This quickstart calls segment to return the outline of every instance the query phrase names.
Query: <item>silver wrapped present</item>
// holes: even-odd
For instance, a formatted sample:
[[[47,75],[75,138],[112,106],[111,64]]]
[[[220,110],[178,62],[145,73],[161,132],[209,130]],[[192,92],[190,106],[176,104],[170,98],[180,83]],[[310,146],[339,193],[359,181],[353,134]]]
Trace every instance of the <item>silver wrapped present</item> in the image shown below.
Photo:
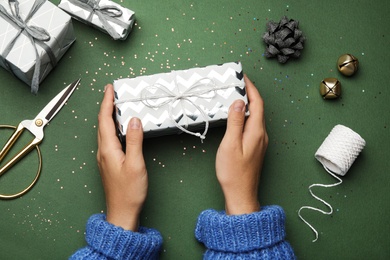
[[[40,82],[45,78],[76,39],[74,35],[71,17],[52,3],[45,0],[0,0],[0,65],[12,73],[17,77],[27,84],[31,86],[31,92],[35,94],[38,92]]]
[[[71,16],[80,21],[99,29],[108,34],[115,40],[125,40],[130,33],[135,20],[135,13],[132,11],[116,3],[109,0],[61,0],[59,7],[70,14]]]
[[[124,143],[128,123],[133,116],[141,119],[145,137],[160,136],[183,132],[197,136],[204,140],[209,126],[218,126],[226,123],[229,108],[233,101],[240,99],[247,104],[248,102],[241,63],[232,62],[219,65],[214,65],[200,68],[196,68],[133,78],[127,78],[114,81],[116,116],[119,137]]]

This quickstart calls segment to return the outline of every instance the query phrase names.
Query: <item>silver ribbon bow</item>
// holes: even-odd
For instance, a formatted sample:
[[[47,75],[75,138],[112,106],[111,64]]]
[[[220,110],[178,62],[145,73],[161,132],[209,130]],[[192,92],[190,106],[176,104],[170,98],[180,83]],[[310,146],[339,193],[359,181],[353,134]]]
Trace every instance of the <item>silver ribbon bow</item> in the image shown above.
[[[182,93],[175,93],[173,92],[163,85],[158,83],[145,87],[141,92],[141,97],[123,100],[114,102],[116,104],[120,104],[124,103],[141,101],[146,106],[152,108],[159,108],[168,105],[168,113],[170,118],[174,123],[177,128],[184,132],[198,137],[202,140],[205,139],[209,126],[208,114],[190,98],[195,97],[206,99],[212,99],[216,94],[217,90],[225,89],[236,86],[235,85],[217,86],[213,80],[209,78],[201,78]],[[174,105],[178,101],[186,101],[198,110],[204,119],[205,124],[204,133],[190,131],[184,127],[178,124],[174,117],[172,112]],[[183,108],[183,114],[185,114],[185,110]]]
[[[46,0],[36,0],[29,13],[24,20],[20,17],[19,10],[19,2],[16,0],[9,0],[9,4],[11,12],[10,15],[5,8],[0,4],[0,16],[4,18],[9,20],[17,26],[20,30],[13,39],[7,46],[2,53],[1,58],[7,69],[13,73],[8,62],[7,63],[6,58],[12,49],[15,43],[19,36],[23,33],[28,37],[34,47],[35,52],[36,56],[36,60],[31,86],[31,91],[34,95],[38,92],[39,86],[39,82],[41,62],[38,52],[36,44],[39,44],[48,54],[54,67],[55,65],[55,59],[54,55],[49,47],[45,44],[42,43],[50,40],[50,34],[43,28],[34,26],[30,26],[27,24],[39,8],[44,4]]]
[[[104,28],[113,39],[117,40],[123,37],[118,33],[115,30],[110,24],[109,22],[115,23],[124,28],[127,28],[128,24],[115,18],[122,16],[123,12],[117,6],[111,5],[99,6],[100,0],[69,0],[69,2],[73,4],[90,12],[89,16],[86,20],[90,23],[94,14],[97,15]]]

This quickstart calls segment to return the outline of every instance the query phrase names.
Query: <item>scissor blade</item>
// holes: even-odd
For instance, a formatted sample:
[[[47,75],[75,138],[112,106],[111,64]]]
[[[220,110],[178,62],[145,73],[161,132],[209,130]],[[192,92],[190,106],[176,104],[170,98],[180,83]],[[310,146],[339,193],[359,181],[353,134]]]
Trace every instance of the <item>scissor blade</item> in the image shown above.
[[[60,110],[64,105],[79,84],[81,79],[78,79],[69,85],[65,88],[45,106],[45,108],[39,113],[35,119],[39,119],[43,120],[43,125],[46,125]]]

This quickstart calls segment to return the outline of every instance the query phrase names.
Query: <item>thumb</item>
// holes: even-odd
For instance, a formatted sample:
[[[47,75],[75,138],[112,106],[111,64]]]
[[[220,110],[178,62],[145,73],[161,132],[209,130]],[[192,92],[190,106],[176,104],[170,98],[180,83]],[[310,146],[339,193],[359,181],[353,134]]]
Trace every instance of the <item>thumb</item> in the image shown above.
[[[142,123],[140,119],[135,117],[132,117],[130,121],[127,128],[126,137],[126,154],[130,155],[134,156],[132,155],[142,154],[143,131],[142,127]]]
[[[231,138],[234,140],[241,140],[244,127],[245,117],[245,104],[243,100],[237,100],[232,103],[232,104],[229,109],[228,115],[226,132],[225,134],[225,138]]]

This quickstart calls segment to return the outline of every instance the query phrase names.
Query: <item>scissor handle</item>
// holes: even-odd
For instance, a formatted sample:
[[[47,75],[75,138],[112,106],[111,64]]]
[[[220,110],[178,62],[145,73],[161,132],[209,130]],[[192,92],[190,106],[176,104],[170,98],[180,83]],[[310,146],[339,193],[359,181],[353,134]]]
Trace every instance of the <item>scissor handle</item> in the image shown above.
[[[0,163],[2,160],[3,159],[14,144],[16,141],[20,136],[24,130],[24,128],[20,123],[18,126],[11,137],[9,138],[7,142],[4,146],[2,150],[0,152]],[[5,125],[3,126],[5,127],[14,128],[16,127]]]
[[[3,148],[0,152],[0,163],[2,160],[7,154],[11,148],[23,132],[24,130],[24,126],[21,124],[19,124],[12,135],[8,140],[6,144],[5,144]],[[16,127],[5,125],[4,126],[4,127],[13,128],[15,128]],[[2,173],[3,172],[0,172],[0,176]]]
[[[34,139],[29,143],[3,166],[0,170],[0,176],[6,172],[9,169],[17,162],[21,159],[27,154],[37,145],[42,141],[34,137]],[[9,139],[0,153],[0,163],[2,160],[6,155],[14,144],[23,132],[25,128],[22,124],[19,124],[18,126],[12,135]]]
[[[37,181],[39,177],[41,171],[42,161],[41,153],[38,145],[42,140],[35,138],[23,148],[12,158],[2,167],[0,169],[0,177],[15,164],[33,149],[36,148],[38,153],[39,160],[39,164],[38,171],[34,179],[30,185],[25,189],[20,192],[15,194],[7,195],[0,194],[0,198],[5,199],[10,199],[18,197],[24,194],[32,188]],[[25,128],[21,123],[18,126],[1,151],[0,152],[0,162],[5,156],[23,132]],[[15,127],[7,125],[0,125],[0,127],[15,128]]]

